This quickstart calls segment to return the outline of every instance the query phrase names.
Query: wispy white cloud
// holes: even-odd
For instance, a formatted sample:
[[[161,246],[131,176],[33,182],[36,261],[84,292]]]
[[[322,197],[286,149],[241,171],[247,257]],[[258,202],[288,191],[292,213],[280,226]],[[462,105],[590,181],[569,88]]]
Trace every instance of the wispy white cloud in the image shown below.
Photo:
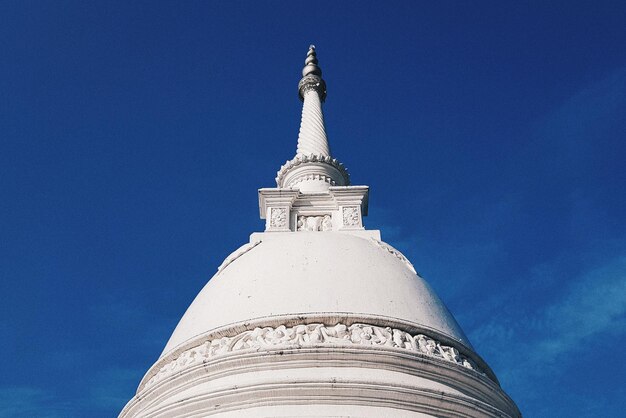
[[[141,376],[146,371],[113,367],[111,368],[99,371],[95,374],[92,380],[92,385],[88,392],[85,401],[88,405],[105,410],[115,410],[120,411],[123,407],[131,398],[135,392],[130,388],[135,388],[139,383],[136,376]]]
[[[158,309],[143,303],[132,303],[122,300],[116,300],[112,297],[102,297],[102,302],[91,306],[89,319],[101,330],[115,330],[115,337],[120,338],[121,334],[126,334],[127,343],[136,348],[140,346],[144,349],[155,349],[156,355],[161,354],[159,350],[164,347],[167,339],[174,329],[179,318],[167,317]]]
[[[35,417],[46,418],[57,418],[73,416],[71,404],[59,404],[55,402],[55,398],[53,394],[42,389],[33,387],[24,387],[6,387],[0,388],[0,417],[5,418]]]
[[[138,378],[144,371],[114,367],[109,368],[86,370],[82,383],[83,389],[77,391],[76,395],[70,399],[65,396],[61,396],[53,390],[24,386],[0,388],[0,418],[64,418],[90,416],[97,411],[101,413],[97,416],[110,416],[118,413],[134,394],[134,389],[139,383]]]
[[[547,337],[539,341],[534,348],[536,360],[543,359],[552,360],[559,355],[579,347],[582,341],[597,334],[607,332],[622,333],[626,328],[626,257],[620,257],[588,273],[578,280],[571,284],[562,298],[544,312],[541,320]]]
[[[615,122],[621,122],[621,113],[626,102],[626,66],[617,69],[607,76],[581,89],[566,100],[552,112],[547,114],[536,128],[536,133],[549,141],[558,141],[563,146],[561,150],[566,158],[584,158],[584,150],[579,147],[587,143],[589,147],[594,145],[589,139]],[[568,148],[575,154],[567,153]]]
[[[158,316],[142,305],[132,306],[119,300],[103,297],[102,302],[92,306],[85,317],[90,327],[99,330],[98,341],[88,340],[61,347],[50,347],[36,359],[45,365],[49,374],[40,379],[39,386],[0,386],[0,418],[41,417],[46,418],[96,416],[115,416],[134,394],[140,380],[152,361],[157,358],[175,324],[174,320]],[[102,339],[117,340],[119,344],[100,345]],[[9,327],[0,321],[0,330],[5,329],[8,335]],[[75,370],[84,370],[78,374]]]
[[[566,371],[560,367],[564,360],[579,354],[585,356],[590,356],[589,347],[593,346],[595,338],[623,336],[626,331],[626,256],[619,256],[607,261],[603,264],[580,275],[566,280],[561,292],[548,299],[543,308],[539,308],[522,320],[514,315],[499,316],[496,312],[490,320],[470,332],[470,338],[499,374],[501,379],[508,382],[520,390],[532,391],[536,377],[549,375],[553,377]]]
[[[554,253],[549,262],[531,268],[531,273],[511,284],[508,289],[495,290],[485,303],[490,309],[481,310],[496,312],[493,308],[501,309],[500,315],[492,315],[489,319],[469,332],[476,345],[485,347],[486,354],[492,361],[515,374],[538,367],[549,367],[558,359],[573,352],[595,336],[611,333],[623,334],[626,328],[626,257],[622,251],[624,242],[597,241],[611,226],[604,222],[603,207],[581,190],[578,184],[566,182],[571,187],[569,206],[564,206],[563,215],[570,218],[569,232],[575,237],[584,236],[597,240],[580,246],[578,254]],[[539,122],[532,135],[554,148],[554,158],[545,160],[550,175],[567,176],[572,172],[581,172],[580,163],[585,161],[598,145],[596,141],[617,124],[623,126],[623,111],[626,104],[626,67],[622,67],[607,76],[581,89]],[[574,277],[568,277],[563,264],[571,261],[574,256],[581,265],[593,266]],[[517,297],[533,298],[525,307],[515,303]],[[610,254],[601,259],[602,249],[611,248]],[[526,317],[522,321],[518,320],[522,314]],[[483,345],[480,341],[490,341]]]

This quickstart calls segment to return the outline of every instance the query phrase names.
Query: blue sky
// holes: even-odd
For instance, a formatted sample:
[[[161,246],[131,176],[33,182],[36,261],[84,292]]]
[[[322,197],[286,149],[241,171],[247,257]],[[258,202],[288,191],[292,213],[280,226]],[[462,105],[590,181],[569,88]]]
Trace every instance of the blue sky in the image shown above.
[[[403,251],[448,306],[526,417],[619,416],[626,408],[624,346],[626,342],[626,36],[626,3],[616,1],[492,2],[298,2],[0,1],[0,294],[0,417],[109,417],[117,414],[161,351],[184,310],[227,255],[264,226],[258,217],[257,188],[272,187],[276,170],[295,152],[300,109],[296,86],[308,45],[314,42],[327,84],[326,123],[333,153],[351,171],[353,183],[371,186],[369,229],[382,229],[383,239]]]

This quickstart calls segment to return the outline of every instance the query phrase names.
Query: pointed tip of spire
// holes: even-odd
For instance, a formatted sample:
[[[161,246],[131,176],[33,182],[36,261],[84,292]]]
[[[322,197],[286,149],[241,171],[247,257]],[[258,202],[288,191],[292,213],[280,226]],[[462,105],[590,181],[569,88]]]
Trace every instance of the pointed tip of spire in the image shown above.
[[[318,64],[315,47],[312,43],[309,47],[305,61],[305,65],[302,71],[302,77],[298,85],[299,96],[301,100],[304,100],[304,93],[312,90],[317,92],[322,102],[325,100],[326,94],[326,85],[322,77],[322,71]]]
[[[307,53],[307,56],[305,60],[305,66],[302,71],[302,76],[304,77],[308,75],[313,74],[321,77],[322,73],[321,68],[317,65],[318,61],[316,57],[315,45],[311,44]]]

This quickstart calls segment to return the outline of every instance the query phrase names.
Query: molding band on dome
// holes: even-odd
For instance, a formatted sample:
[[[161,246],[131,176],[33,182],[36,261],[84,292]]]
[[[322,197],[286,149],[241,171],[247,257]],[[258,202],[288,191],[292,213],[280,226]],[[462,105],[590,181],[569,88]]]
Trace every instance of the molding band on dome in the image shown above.
[[[419,276],[412,263],[398,250],[389,244],[380,240],[373,238],[372,237],[372,241],[376,243],[380,247],[388,252],[397,258],[401,261],[408,267],[410,271]]]
[[[419,412],[442,418],[477,417],[492,418],[522,418],[518,411],[508,403],[501,409],[483,401],[474,400],[462,395],[424,388],[417,388],[412,386],[396,385],[390,386],[382,394],[379,385],[365,383],[333,382],[316,382],[307,382],[306,387],[302,387],[302,382],[284,382],[272,384],[250,385],[241,385],[221,391],[210,397],[186,398],[174,404],[154,405],[149,412],[150,416],[196,416],[200,413],[204,416],[209,416],[261,407],[272,407],[298,404],[293,401],[295,397],[302,405],[314,408],[316,404],[329,404],[336,408],[343,406],[355,406],[368,408],[377,407],[390,408],[403,411]],[[286,392],[291,396],[283,396]]]
[[[216,275],[220,273],[229,265],[237,259],[243,255],[251,250],[262,242],[259,240],[257,241],[250,242],[243,245],[227,257],[218,268]]]
[[[356,323],[349,326],[339,323],[331,327],[320,323],[302,324],[289,327],[282,325],[275,327],[260,327],[240,333],[232,337],[223,336],[205,340],[201,343],[184,351],[173,360],[164,365],[145,384],[142,389],[146,389],[165,378],[208,359],[243,350],[260,351],[281,348],[295,348],[333,345],[366,347],[371,346],[413,351],[431,357],[459,365],[485,375],[473,361],[452,346],[444,345],[439,341],[424,334],[412,334],[398,329],[367,324]]]

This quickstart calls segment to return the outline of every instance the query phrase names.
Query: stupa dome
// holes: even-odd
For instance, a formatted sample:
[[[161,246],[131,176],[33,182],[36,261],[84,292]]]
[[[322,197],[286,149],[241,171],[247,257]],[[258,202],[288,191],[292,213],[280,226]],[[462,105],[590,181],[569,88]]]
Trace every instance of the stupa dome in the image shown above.
[[[160,356],[141,381],[136,393],[119,417],[197,417],[212,416],[226,418],[278,417],[283,418],[308,417],[412,418],[423,417],[522,417],[514,403],[502,390],[493,372],[474,350],[454,317],[402,253],[381,240],[380,231],[364,229],[363,218],[368,212],[369,187],[352,185],[346,168],[331,156],[321,108],[327,92],[314,47],[310,46],[298,90],[304,105],[296,155],[281,167],[276,178],[277,188],[259,188],[259,214],[266,221],[265,232],[251,234],[249,242],[229,255],[186,311]]]
[[[462,330],[445,306],[424,280],[418,276],[412,266],[401,253],[380,240],[377,230],[348,233],[314,232],[253,234],[251,242],[229,256],[227,264],[210,280],[191,305],[179,323],[164,351],[163,355],[202,334],[225,325],[260,322],[281,325],[286,317],[318,316],[336,317],[339,322],[352,322],[352,318],[366,318],[382,326],[399,321],[416,328],[431,331],[471,348]]]

